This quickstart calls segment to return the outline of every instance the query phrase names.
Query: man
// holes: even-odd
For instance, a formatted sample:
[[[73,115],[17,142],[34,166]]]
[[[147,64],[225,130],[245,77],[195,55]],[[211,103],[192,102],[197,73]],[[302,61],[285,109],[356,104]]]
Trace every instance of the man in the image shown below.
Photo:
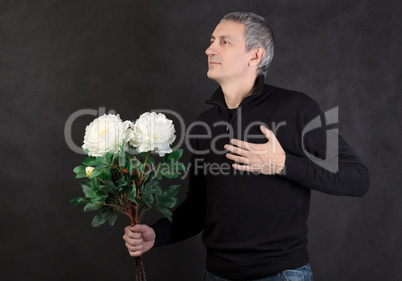
[[[207,76],[221,85],[208,103],[214,106],[197,117],[205,126],[194,127],[195,134],[201,136],[193,140],[192,145],[196,152],[192,156],[192,167],[187,198],[174,212],[172,224],[163,218],[151,227],[142,224],[125,228],[124,240],[131,256],[140,256],[154,246],[175,243],[203,231],[203,241],[207,250],[206,267],[202,280],[256,280],[263,281],[286,280],[313,280],[307,249],[307,223],[310,201],[310,190],[315,190],[337,195],[364,196],[369,186],[368,171],[354,152],[340,136],[327,133],[326,129],[315,124],[324,116],[317,103],[304,94],[264,84],[264,76],[273,56],[274,40],[271,30],[263,18],[252,13],[232,13],[225,16],[217,26],[211,37],[211,44],[206,51],[209,67]],[[219,174],[207,169],[217,163],[221,169]],[[208,129],[211,137],[206,138]]]

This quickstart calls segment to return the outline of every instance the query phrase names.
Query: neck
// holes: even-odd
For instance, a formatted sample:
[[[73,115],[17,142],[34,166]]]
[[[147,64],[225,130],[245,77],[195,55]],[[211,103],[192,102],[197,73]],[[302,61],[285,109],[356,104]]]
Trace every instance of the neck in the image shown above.
[[[256,77],[242,80],[239,79],[235,81],[227,82],[221,82],[220,85],[222,89],[224,96],[225,101],[228,109],[232,109],[237,108],[240,104],[247,96],[251,95],[255,87]]]

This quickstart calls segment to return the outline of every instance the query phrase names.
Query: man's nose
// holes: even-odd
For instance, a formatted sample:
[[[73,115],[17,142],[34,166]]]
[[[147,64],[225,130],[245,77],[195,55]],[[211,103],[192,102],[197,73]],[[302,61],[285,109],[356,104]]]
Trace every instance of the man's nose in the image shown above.
[[[207,56],[216,55],[216,51],[214,47],[213,48],[213,44],[211,44],[206,50],[205,52]]]

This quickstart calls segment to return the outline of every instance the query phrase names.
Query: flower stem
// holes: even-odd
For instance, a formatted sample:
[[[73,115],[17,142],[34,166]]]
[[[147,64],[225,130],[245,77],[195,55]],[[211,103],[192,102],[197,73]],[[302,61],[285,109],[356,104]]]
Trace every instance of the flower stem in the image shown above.
[[[139,281],[139,274],[138,273],[139,271],[137,258],[135,258],[135,275],[136,281]]]
[[[119,211],[124,214],[126,214],[123,210],[123,208],[115,204],[98,203],[97,203],[93,203],[94,205],[98,205],[109,206],[113,208],[118,211]]]
[[[146,281],[145,268],[144,268],[142,256],[140,256],[139,258],[138,256],[139,262],[140,277],[141,279],[139,280]]]
[[[96,178],[99,179],[102,183],[106,183],[99,177]]]
[[[145,159],[143,165],[143,170],[142,170],[138,185],[138,187],[140,187],[143,180],[144,174],[144,168],[147,162],[148,156],[149,158],[150,151],[148,151]]]
[[[148,207],[146,209],[141,212],[139,217],[138,222],[141,222],[144,216],[145,212],[151,209],[152,208]]]

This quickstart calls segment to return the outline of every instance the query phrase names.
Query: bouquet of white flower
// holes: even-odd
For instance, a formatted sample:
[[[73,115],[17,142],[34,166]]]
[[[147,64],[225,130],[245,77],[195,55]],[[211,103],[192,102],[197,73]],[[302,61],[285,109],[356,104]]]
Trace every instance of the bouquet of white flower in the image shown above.
[[[171,145],[175,139],[175,131],[172,121],[164,117],[166,115],[146,112],[134,123],[127,121],[122,121],[118,115],[104,115],[96,119],[86,127],[83,149],[89,156],[84,160],[83,165],[75,167],[76,178],[89,178],[80,182],[85,197],[74,197],[70,202],[76,205],[85,204],[84,211],[98,211],[92,222],[92,227],[98,227],[107,221],[113,226],[117,217],[116,211],[121,212],[128,217],[132,226],[141,222],[144,215],[148,210],[158,210],[171,221],[173,215],[169,209],[174,207],[179,201],[175,196],[179,193],[179,185],[172,185],[164,190],[159,182],[163,176],[170,178],[178,178],[177,172],[185,169],[184,165],[177,161],[182,157],[183,150],[179,149],[172,151]],[[136,272],[136,280],[146,280],[142,257],[135,258]],[[157,167],[154,160],[150,155],[151,150],[157,152],[162,159],[162,163]]]

